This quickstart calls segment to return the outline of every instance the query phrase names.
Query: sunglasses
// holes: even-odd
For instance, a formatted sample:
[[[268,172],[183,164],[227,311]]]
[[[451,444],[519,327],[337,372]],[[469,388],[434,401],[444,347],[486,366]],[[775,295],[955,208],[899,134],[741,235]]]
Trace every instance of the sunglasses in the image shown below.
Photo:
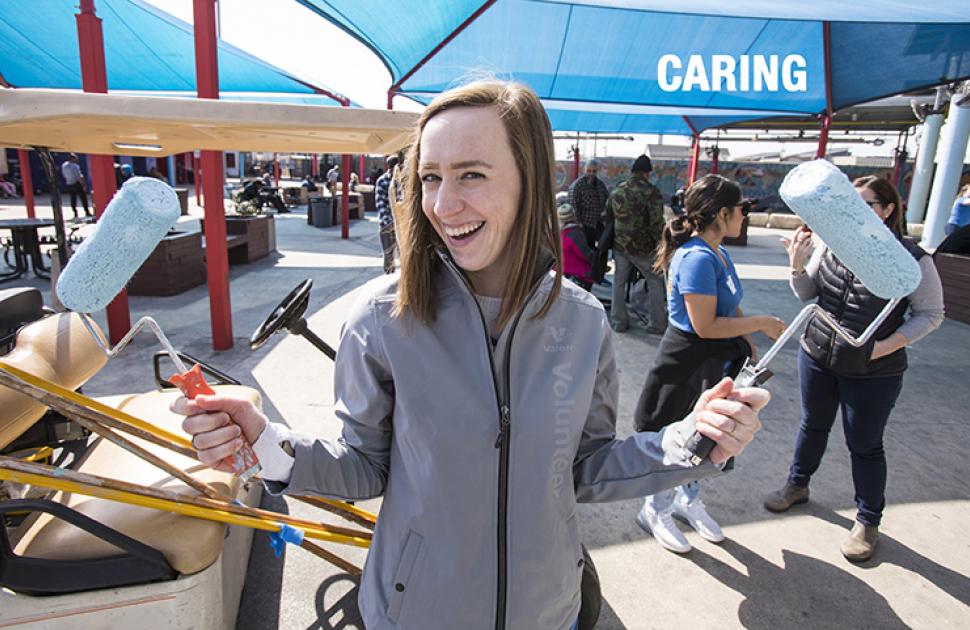
[[[751,211],[751,203],[749,200],[745,200],[740,203],[734,205],[733,207],[737,208],[740,207],[741,211],[743,217],[747,217]]]
[[[881,201],[875,200],[877,201],[870,201],[864,200],[865,203],[871,208],[875,208],[875,206],[880,205],[884,205]]]

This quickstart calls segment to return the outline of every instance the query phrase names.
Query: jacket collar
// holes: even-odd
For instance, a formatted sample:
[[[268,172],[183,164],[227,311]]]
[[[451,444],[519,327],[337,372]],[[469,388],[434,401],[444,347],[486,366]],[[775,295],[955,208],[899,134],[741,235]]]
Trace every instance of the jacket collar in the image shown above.
[[[464,293],[470,296],[474,296],[471,283],[453,260],[446,248],[442,247],[435,247],[435,252],[441,261],[442,272],[438,273],[443,281],[438,290],[442,292],[442,296],[454,293]],[[555,273],[553,269],[555,262],[555,256],[543,247],[538,254],[536,269],[533,275],[532,300],[538,294],[546,295],[552,288]]]

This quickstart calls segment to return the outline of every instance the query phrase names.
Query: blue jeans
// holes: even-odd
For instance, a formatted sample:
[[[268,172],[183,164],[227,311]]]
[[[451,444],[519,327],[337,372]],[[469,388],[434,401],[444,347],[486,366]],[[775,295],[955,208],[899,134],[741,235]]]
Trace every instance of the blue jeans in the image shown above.
[[[657,493],[646,497],[646,501],[655,512],[661,512],[670,508],[673,504],[675,500],[685,505],[689,505],[696,501],[699,495],[700,487],[698,481],[693,481],[676,488]]]
[[[872,378],[854,378],[839,376],[816,362],[804,350],[800,350],[798,362],[802,405],[802,416],[788,482],[793,485],[807,487],[811,477],[820,465],[837,411],[841,406],[845,439],[851,455],[852,474],[858,511],[857,520],[865,525],[879,525],[884,507],[887,466],[883,444],[883,436],[888,419],[902,388],[902,375]]]

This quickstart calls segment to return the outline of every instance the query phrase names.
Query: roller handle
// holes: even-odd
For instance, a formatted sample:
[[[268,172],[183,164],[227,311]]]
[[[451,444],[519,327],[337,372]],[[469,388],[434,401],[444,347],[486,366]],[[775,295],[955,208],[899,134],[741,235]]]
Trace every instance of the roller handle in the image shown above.
[[[256,455],[251,446],[244,438],[242,447],[234,454],[225,458],[222,462],[230,467],[233,473],[239,476],[244,482],[249,480],[261,470],[261,466]],[[193,399],[198,395],[212,395],[216,393],[205,380],[199,364],[195,364],[191,369],[180,374],[174,374],[169,380],[178,387],[187,398]]]
[[[695,430],[694,434],[685,442],[685,447],[691,454],[690,461],[692,465],[699,465],[708,457],[716,445],[715,441]],[[747,361],[735,380],[735,387],[741,387],[760,386],[772,376],[772,372],[767,369],[749,365]]]

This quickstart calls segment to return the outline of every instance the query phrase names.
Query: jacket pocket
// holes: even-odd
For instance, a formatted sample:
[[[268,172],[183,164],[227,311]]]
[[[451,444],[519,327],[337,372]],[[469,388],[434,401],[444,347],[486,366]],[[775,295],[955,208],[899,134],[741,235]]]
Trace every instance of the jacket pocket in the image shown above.
[[[409,530],[391,588],[387,612],[387,617],[396,623],[400,617],[407,593],[410,587],[414,569],[421,554],[423,546],[423,537],[412,530]]]

